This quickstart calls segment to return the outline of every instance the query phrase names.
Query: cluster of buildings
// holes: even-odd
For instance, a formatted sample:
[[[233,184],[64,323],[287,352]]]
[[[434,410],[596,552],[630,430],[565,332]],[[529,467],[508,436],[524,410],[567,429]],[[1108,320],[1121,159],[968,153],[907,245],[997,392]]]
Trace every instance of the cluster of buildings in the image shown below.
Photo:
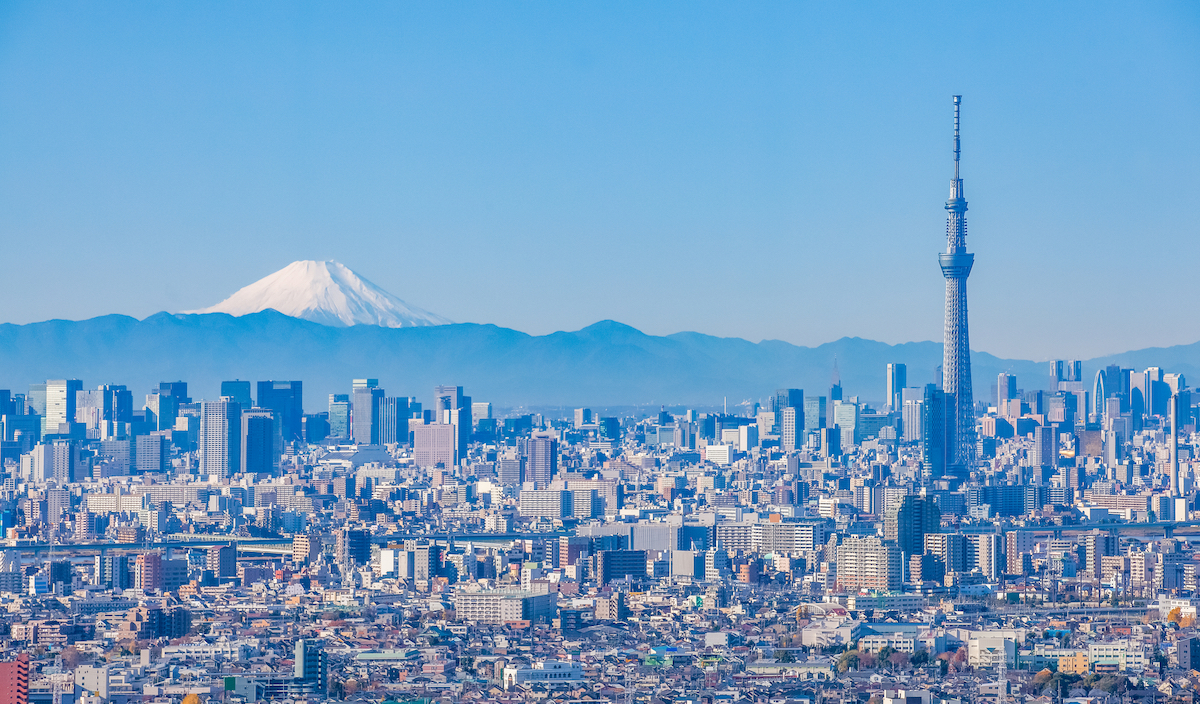
[[[55,379],[4,399],[0,627],[19,701],[177,701],[188,695],[237,701],[447,698],[453,701],[705,701],[755,699],[846,701],[877,697],[975,701],[982,691],[1019,701],[1094,690],[1110,696],[1142,691],[1181,697],[1200,676],[1196,555],[1196,412],[1181,374],[1103,368],[1086,387],[1077,362],[1054,362],[1047,389],[1023,391],[1011,375],[1000,375],[993,401],[977,404],[971,469],[958,469],[937,386],[910,389],[903,364],[889,365],[883,404],[844,395],[837,381],[819,396],[784,388],[740,413],[686,410],[523,413],[517,408],[500,419],[457,387],[435,387],[431,401],[387,396],[373,379],[359,379],[318,414],[305,413],[301,381],[226,382],[216,402],[191,400],[184,382],[161,383],[134,412],[125,389]]]
[[[214,400],[193,400],[185,382],[165,382],[137,401],[126,386],[51,380],[20,393],[0,390],[0,703],[93,704],[291,701],[438,702],[848,703],[1193,701],[1200,681],[1197,575],[1197,411],[1182,374],[1108,366],[1086,379],[1080,362],[1055,361],[1045,381],[1000,374],[990,400],[978,401],[972,385],[965,290],[974,257],[968,252],[955,97],[955,171],[948,202],[947,251],[938,258],[946,283],[946,340],[941,383],[910,388],[904,364],[889,364],[881,400],[844,394],[838,380],[816,394],[785,387],[738,413],[714,409],[495,411],[455,386],[436,386],[431,397],[388,396],[375,379],[358,379],[310,413],[299,381],[224,381]]]

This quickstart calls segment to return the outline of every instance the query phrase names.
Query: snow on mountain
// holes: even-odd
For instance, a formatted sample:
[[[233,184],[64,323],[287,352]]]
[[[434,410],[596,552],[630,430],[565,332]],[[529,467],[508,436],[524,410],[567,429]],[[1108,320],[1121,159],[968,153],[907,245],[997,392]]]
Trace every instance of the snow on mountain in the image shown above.
[[[382,289],[336,261],[296,261],[284,268],[241,289],[225,300],[209,308],[183,312],[196,314],[219,313],[241,316],[272,308],[285,315],[331,326],[372,325],[393,328],[452,324],[450,320],[411,305]]]

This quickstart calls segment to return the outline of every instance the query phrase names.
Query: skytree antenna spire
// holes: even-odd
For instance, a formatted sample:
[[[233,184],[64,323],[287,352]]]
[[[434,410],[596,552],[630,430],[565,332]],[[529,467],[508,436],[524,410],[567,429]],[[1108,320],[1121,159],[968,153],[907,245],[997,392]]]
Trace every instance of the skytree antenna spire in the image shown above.
[[[968,474],[974,465],[975,451],[974,427],[975,423],[971,373],[966,282],[973,265],[973,254],[967,252],[965,246],[967,204],[960,175],[960,121],[961,95],[953,97],[954,109],[954,176],[951,183],[950,196],[945,207],[948,212],[946,253],[939,256],[939,261],[946,283],[946,300],[944,338],[943,389],[947,396],[947,471],[960,477]]]

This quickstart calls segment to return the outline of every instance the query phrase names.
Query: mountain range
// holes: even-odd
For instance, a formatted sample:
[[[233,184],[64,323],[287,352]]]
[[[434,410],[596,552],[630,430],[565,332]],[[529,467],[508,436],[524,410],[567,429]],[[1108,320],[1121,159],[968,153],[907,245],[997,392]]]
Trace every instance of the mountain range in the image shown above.
[[[222,379],[303,379],[308,411],[322,410],[327,393],[348,393],[352,377],[377,377],[389,394],[425,398],[438,383],[460,385],[477,401],[489,401],[498,407],[679,405],[706,408],[767,398],[778,387],[802,388],[810,395],[827,395],[835,363],[846,395],[858,395],[868,402],[882,403],[886,363],[906,363],[909,387],[931,382],[943,355],[940,342],[916,342],[894,345],[858,338],[846,338],[809,348],[778,341],[752,342],[688,332],[655,337],[614,321],[603,321],[577,331],[535,336],[493,325],[440,323],[445,319],[409,305],[334,262],[298,262],[240,292],[217,306],[233,312],[159,313],[142,320],[114,314],[81,321],[54,320],[24,325],[0,324],[0,386],[19,391],[48,378],[80,378],[86,388],[105,383],[126,384],[139,397],[162,381],[188,380],[193,398],[216,398]],[[1194,376],[1200,373],[1200,343],[1164,348],[1153,348],[1085,361],[1085,379],[1107,363],[1136,368],[1156,366]],[[998,358],[983,352],[972,353],[975,399],[991,399],[997,373],[1014,373],[1025,390],[1047,387],[1048,369],[1044,363]]]
[[[652,337],[620,323],[604,321],[577,331],[535,336],[492,325],[464,324],[400,328],[373,326],[331,327],[268,310],[237,317],[226,314],[156,314],[142,320],[115,314],[81,321],[56,320],[24,325],[0,324],[0,384],[17,391],[48,378],[81,378],[87,387],[105,383],[125,383],[139,395],[162,381],[187,380],[195,398],[216,398],[222,379],[301,379],[305,382],[308,410],[321,410],[326,393],[347,393],[352,377],[377,377],[390,394],[426,397],[435,384],[461,384],[476,401],[489,401],[499,407],[578,405],[604,406],[665,405],[719,406],[726,397],[731,406],[746,399],[763,399],[778,387],[796,387],[821,396],[827,393],[835,358],[846,394],[877,401],[883,398],[885,364],[893,361],[907,364],[910,387],[929,382],[941,358],[941,343],[919,342],[894,345],[858,338],[846,338],[811,348],[771,340],[758,343],[688,332]],[[1194,375],[1200,372],[1200,343],[1191,345],[1137,351],[1085,362],[1085,371],[1110,363],[1139,368],[1154,366]],[[1045,388],[1047,373],[1044,363],[1001,359],[978,351],[972,355],[976,399],[987,399],[999,371],[1015,372],[1023,389]]]

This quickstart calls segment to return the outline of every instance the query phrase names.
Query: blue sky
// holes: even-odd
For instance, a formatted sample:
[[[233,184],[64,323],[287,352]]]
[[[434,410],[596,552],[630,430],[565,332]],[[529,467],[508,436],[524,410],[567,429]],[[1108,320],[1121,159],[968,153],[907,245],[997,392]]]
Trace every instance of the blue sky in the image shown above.
[[[296,259],[337,259],[402,298],[455,320],[493,323],[540,334],[612,318],[658,335],[684,330],[812,345],[850,335],[895,342],[941,338],[944,285],[937,267],[951,167],[951,95],[964,94],[963,172],[975,269],[969,284],[973,347],[1011,358],[1079,357],[1200,340],[1193,272],[1200,252],[1200,6],[1193,3],[930,3],[8,3],[0,5],[0,208],[5,260],[0,319],[13,322],[204,307]]]

